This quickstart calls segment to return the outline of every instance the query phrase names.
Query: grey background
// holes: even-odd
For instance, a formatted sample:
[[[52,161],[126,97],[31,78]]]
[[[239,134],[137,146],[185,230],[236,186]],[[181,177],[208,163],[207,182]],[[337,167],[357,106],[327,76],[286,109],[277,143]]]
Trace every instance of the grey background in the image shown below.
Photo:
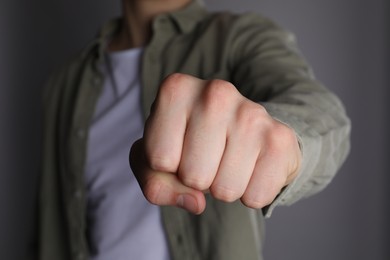
[[[389,7],[386,0],[239,0],[206,0],[207,5],[213,10],[256,11],[273,18],[297,35],[302,51],[315,70],[317,77],[342,98],[353,121],[352,150],[350,157],[332,184],[321,194],[297,203],[293,207],[278,208],[267,222],[267,238],[265,246],[265,259],[314,259],[318,260],[373,259],[389,259],[390,228],[389,223],[390,204],[387,200],[390,194],[387,185],[390,181],[389,172],[389,106],[387,102],[389,91]],[[103,22],[119,12],[119,1],[90,0],[78,1],[29,1],[25,0],[13,1],[0,1],[0,194],[0,259],[13,260],[26,259],[34,246],[34,214],[39,166],[40,132],[40,91],[47,75],[88,42]]]

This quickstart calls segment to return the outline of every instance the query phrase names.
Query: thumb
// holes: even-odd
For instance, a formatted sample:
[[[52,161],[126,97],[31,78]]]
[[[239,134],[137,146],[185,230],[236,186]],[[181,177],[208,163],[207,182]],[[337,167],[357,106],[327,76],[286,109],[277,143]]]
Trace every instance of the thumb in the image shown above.
[[[194,189],[186,186],[182,183],[175,173],[161,172],[153,170],[148,166],[144,151],[143,139],[140,139],[133,144],[130,153],[130,165],[137,180],[146,199],[153,204],[163,206],[175,206],[180,207],[194,214],[199,214],[204,211],[206,204],[203,192]]]

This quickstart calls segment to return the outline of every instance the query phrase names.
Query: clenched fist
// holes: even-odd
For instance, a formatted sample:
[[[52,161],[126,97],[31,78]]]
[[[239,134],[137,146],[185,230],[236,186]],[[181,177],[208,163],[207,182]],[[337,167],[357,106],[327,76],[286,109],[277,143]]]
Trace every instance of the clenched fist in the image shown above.
[[[146,123],[143,138],[133,144],[130,155],[130,164],[144,194],[148,201],[157,205],[176,205],[196,214],[202,213],[206,205],[204,193],[209,191],[216,199],[231,203],[239,198],[247,206],[253,208],[261,208],[271,203],[279,193],[283,187],[287,185],[297,176],[301,161],[301,154],[295,132],[287,126],[272,118],[262,106],[242,96],[231,83],[221,80],[204,81],[191,76],[180,74],[173,74],[163,82]]]

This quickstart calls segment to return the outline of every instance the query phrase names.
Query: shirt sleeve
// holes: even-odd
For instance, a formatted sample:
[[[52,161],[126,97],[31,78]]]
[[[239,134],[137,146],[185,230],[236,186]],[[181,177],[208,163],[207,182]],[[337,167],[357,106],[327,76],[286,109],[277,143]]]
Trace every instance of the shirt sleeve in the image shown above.
[[[303,157],[301,168],[297,178],[281,192],[272,204],[263,209],[264,214],[269,217],[276,205],[289,205],[303,198],[315,194],[328,185],[348,155],[349,147],[350,121],[340,100],[332,93],[315,79],[311,70],[297,48],[294,35],[284,30],[269,20],[255,15],[245,15],[232,27],[233,35],[230,64],[232,72],[232,80],[242,94],[264,106],[270,115],[277,120],[291,127],[295,132],[298,138]]]

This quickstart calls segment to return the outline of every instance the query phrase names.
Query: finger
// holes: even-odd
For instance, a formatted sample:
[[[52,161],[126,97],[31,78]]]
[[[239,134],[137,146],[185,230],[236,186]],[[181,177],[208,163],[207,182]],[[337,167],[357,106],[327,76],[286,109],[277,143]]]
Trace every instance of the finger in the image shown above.
[[[163,173],[159,172],[149,171],[145,175],[142,181],[143,183],[141,188],[145,197],[150,203],[161,206],[175,206],[180,207],[194,214],[199,214],[203,212],[206,204],[204,194],[200,191],[190,188],[186,186],[181,183],[177,176],[170,173]]]
[[[198,80],[194,82],[193,78],[185,75],[176,74],[169,77],[162,83],[151,114],[146,123],[144,132],[146,152],[147,159],[152,169],[159,171],[175,173],[177,171],[181,156],[185,131],[187,122],[187,111],[189,110],[191,94],[192,85],[198,83]]]
[[[207,190],[213,181],[218,169],[226,143],[226,128],[215,115],[208,113],[199,113],[199,116],[189,121],[184,142],[182,155],[179,168],[178,175],[182,182],[189,187],[199,190]]]
[[[150,203],[162,206],[177,206],[183,208],[188,211],[195,214],[199,214],[204,211],[206,204],[204,194],[197,190],[188,187],[182,184],[176,175],[170,173],[155,171],[148,167],[144,156],[143,155],[143,140],[141,139],[133,144],[130,154],[130,165],[145,197]]]
[[[254,171],[247,187],[244,194],[241,199],[244,204],[249,207],[259,209],[264,207],[272,203],[281,190],[285,186],[287,175],[287,171],[285,165],[284,160],[280,158],[276,158],[272,154],[264,152],[266,153],[260,156],[256,163]]]
[[[237,113],[237,117],[233,125],[229,130],[227,144],[218,171],[217,175],[211,187],[211,192],[214,197],[225,202],[232,202],[242,197],[248,185],[255,167],[261,145],[259,137],[259,128],[256,122],[257,112],[258,106],[251,106],[249,107],[240,108]]]
[[[238,92],[233,85],[221,80],[213,80],[204,83],[202,92],[198,101],[190,116],[184,141],[183,151],[178,173],[180,178],[185,185],[200,190],[207,190],[210,186],[214,179],[218,170],[224,149],[225,149],[228,124],[234,111],[238,95]]]

